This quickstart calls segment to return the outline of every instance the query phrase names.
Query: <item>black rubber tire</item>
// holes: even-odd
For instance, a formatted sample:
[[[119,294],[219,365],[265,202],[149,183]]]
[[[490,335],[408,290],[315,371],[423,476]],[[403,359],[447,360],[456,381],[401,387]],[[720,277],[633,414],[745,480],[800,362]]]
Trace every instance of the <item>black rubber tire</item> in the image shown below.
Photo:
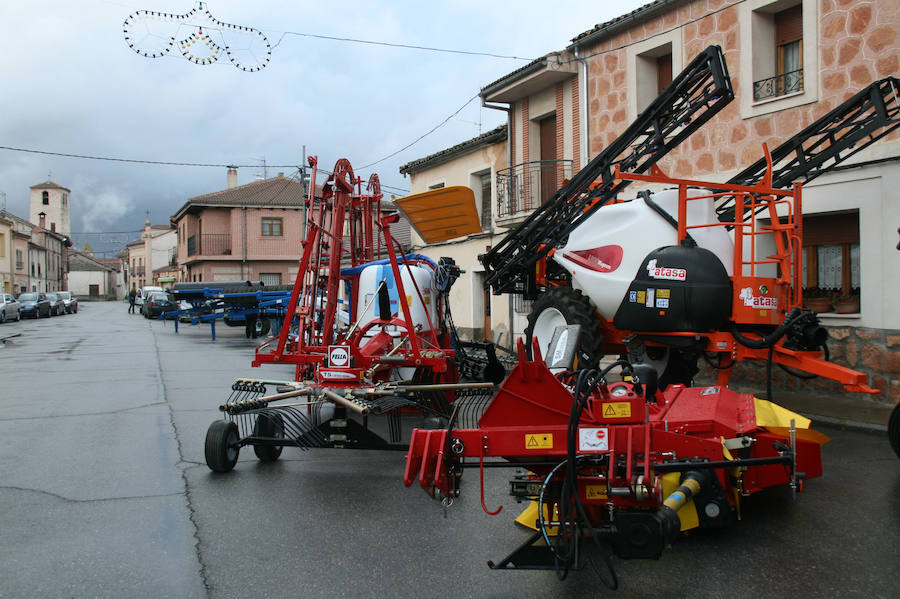
[[[6,321],[6,316],[5,311],[0,310],[0,324],[4,324]]]
[[[596,368],[603,355],[601,346],[603,339],[599,318],[596,313],[596,309],[589,299],[581,291],[566,287],[557,287],[545,292],[535,301],[531,312],[528,317],[528,324],[525,330],[528,356],[532,353],[532,338],[535,325],[541,313],[549,309],[555,309],[562,315],[568,325],[581,325],[581,332],[578,348],[576,349],[577,359],[576,367],[581,369],[586,368]]]
[[[274,438],[280,439],[284,438],[284,425],[283,420],[280,414],[264,413],[260,413],[254,426],[253,437]],[[283,446],[257,445],[253,445],[254,452],[259,460],[265,462],[271,462],[277,460],[280,456],[283,450]]]
[[[682,384],[688,387],[693,386],[693,379],[699,371],[698,365],[699,355],[695,353],[672,348],[669,352],[669,359],[664,371],[659,375],[658,384],[660,390],[665,390],[669,385],[676,384]]]
[[[900,404],[897,404],[893,410],[890,417],[888,427],[888,436],[892,447],[899,458],[900,456]]]
[[[76,304],[73,309],[73,313],[77,313],[78,312],[78,308],[77,304]]]
[[[256,321],[259,323],[256,328],[258,336],[263,337],[267,336],[271,328],[271,324],[269,318],[260,318]]]
[[[240,449],[238,445],[239,439],[238,426],[233,422],[222,420],[212,422],[207,432],[205,443],[205,456],[208,467],[215,472],[223,473],[232,470],[238,460]]]

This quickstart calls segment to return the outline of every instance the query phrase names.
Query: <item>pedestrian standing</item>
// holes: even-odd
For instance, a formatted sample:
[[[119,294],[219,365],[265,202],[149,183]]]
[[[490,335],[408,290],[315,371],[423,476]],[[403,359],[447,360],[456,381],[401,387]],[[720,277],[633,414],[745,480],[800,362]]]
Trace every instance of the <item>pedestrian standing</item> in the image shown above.
[[[137,292],[135,288],[134,283],[128,295],[129,302],[129,306],[128,313],[133,314],[135,313],[135,309]]]

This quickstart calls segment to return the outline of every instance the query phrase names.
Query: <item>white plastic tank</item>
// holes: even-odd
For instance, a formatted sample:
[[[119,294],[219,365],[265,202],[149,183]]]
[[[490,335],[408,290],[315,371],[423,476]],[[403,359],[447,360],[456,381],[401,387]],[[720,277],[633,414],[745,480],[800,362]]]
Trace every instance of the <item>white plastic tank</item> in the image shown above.
[[[630,201],[603,206],[570,234],[567,244],[553,253],[553,259],[572,275],[573,288],[582,290],[593,302],[601,314],[608,319],[614,316],[631,283],[648,254],[659,247],[676,245],[677,229],[647,204],[641,197]],[[712,251],[722,262],[729,276],[733,274],[734,246],[730,235],[723,226],[689,229],[688,233],[700,246]],[[717,223],[713,198],[709,197],[687,202],[687,225]],[[651,194],[650,199],[677,220],[677,188]],[[697,197],[710,194],[707,190],[693,188],[688,190],[688,197]]]
[[[361,327],[379,317],[377,291],[383,280],[388,290],[392,316],[402,315],[402,307],[400,301],[399,288],[395,283],[394,275],[390,264],[379,264],[366,267],[360,272],[358,282],[358,297],[355,319]],[[437,325],[437,312],[432,290],[433,270],[429,265],[411,264],[408,271],[406,265],[400,264],[401,281],[409,307],[413,324],[419,325],[421,331],[431,330],[431,325]]]

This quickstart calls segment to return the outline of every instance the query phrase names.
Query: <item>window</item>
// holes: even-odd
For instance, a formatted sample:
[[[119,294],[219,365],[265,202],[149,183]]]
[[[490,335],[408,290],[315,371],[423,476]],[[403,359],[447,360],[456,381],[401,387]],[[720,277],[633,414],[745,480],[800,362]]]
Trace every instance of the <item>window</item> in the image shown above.
[[[669,42],[637,55],[636,59],[637,95],[637,112],[641,111],[654,101],[661,91],[667,87],[672,81],[672,46]]]
[[[47,191],[43,191],[42,194],[42,201],[43,205],[49,205],[49,192]]]
[[[680,72],[684,67],[684,55],[683,42],[680,28],[671,31],[660,33],[627,46],[626,51],[625,76],[626,92],[626,119],[633,122],[637,115],[653,102],[660,92],[670,84],[674,73]]]
[[[273,217],[262,217],[261,222],[262,227],[261,234],[265,237],[278,237],[282,236],[282,219]]]
[[[481,225],[483,230],[490,231],[491,227],[491,201],[492,190],[491,173],[489,172],[481,175]]]
[[[746,0],[738,6],[741,56],[749,56],[750,60],[740,62],[740,79],[753,82],[752,94],[740,94],[742,118],[750,118],[818,101],[819,52],[815,51],[820,8],[817,0]]]
[[[63,192],[61,198],[62,207],[67,205],[68,195],[67,193]]]
[[[755,101],[776,97],[803,91],[803,50],[802,5],[798,4],[787,9],[774,13],[770,17],[762,16],[758,19],[766,24],[759,26],[773,35],[774,57],[774,65],[760,65],[762,75],[773,71],[773,76],[762,78],[754,81],[753,92]]]
[[[440,189],[445,187],[445,183],[444,182],[440,182],[428,186],[428,189],[431,190]]]
[[[804,216],[804,245],[802,282],[807,295],[827,295],[832,297],[859,298],[861,289],[860,274],[860,253],[859,214],[858,211]]]
[[[281,273],[260,273],[259,276],[261,282],[266,286],[276,286],[281,285]]]

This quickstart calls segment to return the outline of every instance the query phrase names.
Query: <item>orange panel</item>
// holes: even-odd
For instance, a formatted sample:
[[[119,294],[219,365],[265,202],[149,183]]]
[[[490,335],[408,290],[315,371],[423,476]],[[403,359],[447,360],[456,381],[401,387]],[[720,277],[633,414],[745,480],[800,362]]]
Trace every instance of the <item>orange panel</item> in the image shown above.
[[[482,229],[475,203],[474,194],[470,188],[463,186],[451,186],[395,199],[394,202],[405,215],[421,238],[428,243],[440,242],[470,234],[480,233]]]

